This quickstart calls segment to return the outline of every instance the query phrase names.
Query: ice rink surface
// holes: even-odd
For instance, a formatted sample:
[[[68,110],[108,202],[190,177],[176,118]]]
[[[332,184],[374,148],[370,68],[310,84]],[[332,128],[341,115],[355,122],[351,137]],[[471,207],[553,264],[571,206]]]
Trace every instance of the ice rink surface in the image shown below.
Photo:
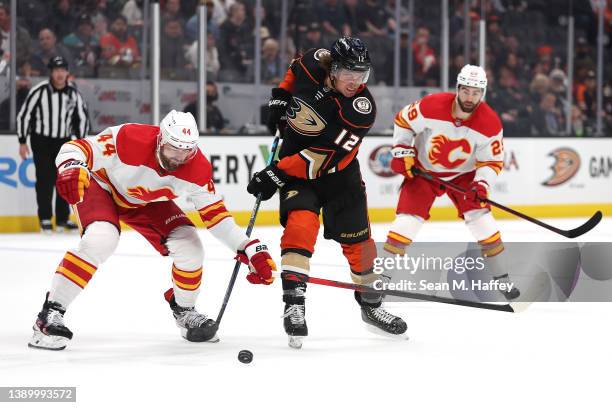
[[[244,267],[237,282],[219,333],[221,340],[218,344],[192,344],[182,339],[162,294],[170,285],[171,260],[160,257],[136,232],[123,232],[117,252],[102,267],[65,315],[68,326],[76,334],[66,350],[58,352],[28,349],[27,344],[36,314],[40,310],[54,270],[66,250],[77,245],[78,235],[0,234],[0,306],[3,314],[0,329],[0,386],[77,386],[77,403],[52,406],[105,407],[113,406],[236,407],[240,404],[261,407],[530,407],[609,407],[610,401],[609,381],[612,362],[612,303],[561,303],[533,304],[525,313],[515,314],[420,302],[388,304],[388,310],[403,317],[408,323],[409,340],[393,340],[370,333],[364,327],[351,291],[310,285],[307,294],[307,318],[310,334],[301,350],[289,349],[282,325],[282,307],[280,281],[269,287],[250,285],[244,278]],[[204,230],[200,231],[206,251],[203,287],[197,309],[216,317],[233,267],[232,254]],[[338,245],[320,237],[311,265],[311,275],[350,282],[349,272]],[[504,241],[559,241],[564,239],[523,221],[502,221],[500,227]],[[471,241],[468,230],[459,222],[429,222],[422,230],[418,241]],[[278,263],[280,228],[257,227],[253,235],[268,242]],[[612,219],[606,219],[581,241],[612,241]],[[562,228],[574,228],[586,219],[556,219],[547,221]],[[254,361],[247,366],[236,359],[241,348],[253,351]],[[384,240],[389,225],[374,224],[374,240]]]

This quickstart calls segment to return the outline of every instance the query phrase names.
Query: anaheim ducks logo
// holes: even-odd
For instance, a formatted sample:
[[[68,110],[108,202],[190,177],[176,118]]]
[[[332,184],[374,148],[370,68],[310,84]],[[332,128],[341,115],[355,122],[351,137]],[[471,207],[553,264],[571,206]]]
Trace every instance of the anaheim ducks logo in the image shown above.
[[[468,157],[458,158],[451,160],[451,156],[457,156],[457,150],[469,155],[472,151],[472,147],[466,139],[453,140],[443,135],[436,135],[431,140],[431,147],[428,156],[430,162],[434,165],[439,165],[448,169],[454,168],[460,165],[466,161]]]
[[[307,136],[317,136],[326,128],[326,121],[308,104],[299,98],[293,97],[292,101],[287,111],[287,122],[290,127],[298,133]]]
[[[160,201],[165,201],[161,199],[164,198],[170,200],[177,198],[172,189],[168,187],[164,187],[159,189],[152,190],[142,186],[137,186],[132,188],[128,188],[127,191],[128,195],[134,198],[147,202]]]
[[[555,162],[550,168],[553,172],[552,176],[542,183],[542,185],[549,186],[556,186],[564,183],[571,179],[578,171],[581,163],[580,158],[577,152],[569,148],[558,148],[547,155],[555,158]]]

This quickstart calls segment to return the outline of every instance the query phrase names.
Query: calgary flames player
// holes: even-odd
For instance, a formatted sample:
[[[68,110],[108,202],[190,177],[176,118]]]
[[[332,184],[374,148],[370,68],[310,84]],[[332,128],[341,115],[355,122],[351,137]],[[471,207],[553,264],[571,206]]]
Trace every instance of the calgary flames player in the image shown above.
[[[203,247],[195,227],[173,200],[178,197],[186,197],[194,204],[208,230],[229,248],[247,258],[252,272],[247,277],[251,283],[271,284],[273,280],[272,271],[276,269],[266,247],[256,239],[249,239],[235,223],[212,183],[212,167],[197,145],[199,134],[195,120],[191,114],[172,110],[157,126],[141,124],[126,124],[108,128],[96,136],[63,144],[56,160],[58,171],[57,190],[74,208],[82,235],[77,249],[66,252],[53,277],[51,288],[36,321],[30,346],[48,349],[63,349],[74,334],[65,326],[63,317],[67,307],[86,286],[99,267],[114,251],[119,241],[121,220],[142,235],[163,256],[169,256],[173,259],[172,274],[173,287],[164,294],[183,337],[190,341],[217,341],[215,321],[196,311],[195,306],[202,278]]]
[[[504,248],[499,231],[488,204],[481,201],[488,197],[490,187],[503,167],[503,132],[500,118],[483,99],[486,92],[487,80],[485,71],[480,66],[465,65],[459,73],[457,79],[456,93],[441,93],[429,95],[417,102],[404,107],[395,118],[391,167],[393,171],[406,177],[402,185],[395,219],[388,234],[385,249],[390,253],[404,254],[406,248],[415,238],[425,220],[430,219],[429,211],[435,199],[445,193],[444,188],[421,177],[414,177],[412,171],[413,166],[457,185],[469,191],[467,195],[446,191],[469,230],[479,243],[493,277],[499,282],[509,283],[509,275],[505,272],[502,253]],[[508,300],[518,297],[520,292],[512,286],[512,290],[502,292]]]
[[[270,199],[280,187],[280,222],[285,228],[281,239],[282,269],[284,274],[307,275],[319,229],[319,212],[323,213],[324,237],[339,242],[349,264],[353,282],[371,284],[378,276],[372,273],[376,250],[370,231],[365,190],[356,156],[362,139],[373,125],[376,113],[375,102],[366,86],[371,64],[367,49],[361,40],[344,36],[335,42],[330,49],[311,49],[292,63],[279,87],[272,90],[269,127],[274,134],[278,125],[284,128],[284,140],[279,154],[280,160],[257,173],[249,183],[248,191],[255,195],[262,193],[262,199]],[[283,278],[284,322],[290,346],[299,348],[303,337],[308,334],[305,318],[305,301],[306,283]],[[367,295],[356,292],[355,297],[362,310],[362,319],[369,324],[391,334],[403,334],[406,330],[406,323],[400,318],[392,315],[381,308],[381,296]]]

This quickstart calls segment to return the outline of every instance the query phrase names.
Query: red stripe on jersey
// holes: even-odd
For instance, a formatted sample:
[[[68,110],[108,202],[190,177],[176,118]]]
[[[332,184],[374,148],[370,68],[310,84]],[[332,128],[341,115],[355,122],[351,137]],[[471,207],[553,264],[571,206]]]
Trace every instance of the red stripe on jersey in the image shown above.
[[[303,63],[301,57],[299,60],[299,63],[304,70],[305,72],[314,83],[318,85],[321,83],[315,79]]]

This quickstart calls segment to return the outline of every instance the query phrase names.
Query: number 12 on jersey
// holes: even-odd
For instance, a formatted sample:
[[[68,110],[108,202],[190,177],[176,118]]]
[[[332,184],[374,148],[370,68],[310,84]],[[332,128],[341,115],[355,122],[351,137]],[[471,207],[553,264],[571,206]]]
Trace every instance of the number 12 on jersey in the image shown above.
[[[338,135],[334,141],[335,144],[342,147],[345,150],[349,152],[353,150],[353,149],[357,144],[360,140],[358,136],[348,132],[346,129],[342,129],[342,130]],[[348,135],[348,138],[345,137]]]

